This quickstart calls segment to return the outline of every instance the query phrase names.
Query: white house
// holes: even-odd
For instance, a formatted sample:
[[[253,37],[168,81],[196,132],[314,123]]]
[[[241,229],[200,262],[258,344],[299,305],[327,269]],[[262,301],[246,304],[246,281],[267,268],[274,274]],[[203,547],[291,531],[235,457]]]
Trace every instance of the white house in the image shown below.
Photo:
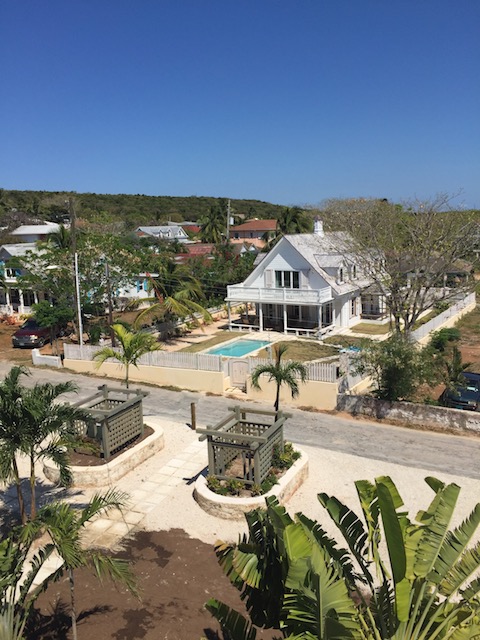
[[[177,240],[180,242],[189,242],[190,240],[188,235],[181,226],[172,224],[173,225],[153,226],[139,226],[135,231],[136,235],[140,237],[150,237],[172,241]]]
[[[25,314],[31,313],[31,305],[42,299],[36,292],[19,288],[17,278],[21,273],[20,269],[9,266],[9,262],[12,258],[24,256],[27,251],[33,251],[37,250],[35,243],[22,242],[17,244],[5,244],[0,247],[0,273],[4,274],[6,288],[0,288],[0,312],[8,314],[16,313]]]
[[[46,240],[49,234],[58,232],[60,228],[59,224],[48,221],[42,224],[22,225],[10,233],[18,242],[33,243],[37,241],[42,241]]]
[[[255,314],[243,318],[241,324],[253,325],[260,330],[277,330],[285,333],[308,334],[320,337],[326,332],[351,327],[362,320],[362,292],[372,284],[362,274],[355,261],[342,247],[345,243],[345,235],[340,232],[324,233],[322,223],[316,220],[314,234],[285,235],[256,267],[243,283],[227,287],[227,304],[243,302],[255,305]],[[370,289],[368,295],[370,318],[385,316],[384,298]],[[229,312],[229,328],[236,327]]]

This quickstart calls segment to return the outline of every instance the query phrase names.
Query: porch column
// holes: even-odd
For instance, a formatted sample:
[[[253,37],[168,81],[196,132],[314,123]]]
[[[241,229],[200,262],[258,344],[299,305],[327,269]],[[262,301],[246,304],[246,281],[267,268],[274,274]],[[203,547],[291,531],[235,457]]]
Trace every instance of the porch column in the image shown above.
[[[259,330],[262,331],[264,330],[263,325],[263,305],[261,302],[258,307],[259,313]]]
[[[5,292],[6,306],[9,307],[10,307],[11,303],[10,293],[10,289],[7,287],[6,286]]]
[[[18,289],[19,295],[19,313],[23,314],[24,312],[24,303],[23,290],[19,289]]]
[[[287,306],[285,303],[283,306],[284,328],[284,334],[287,334]]]
[[[323,305],[320,305],[318,308],[318,328],[321,329],[322,327],[322,313]]]
[[[38,304],[39,300],[38,299],[38,295],[36,291],[33,291],[34,303],[37,304]]]
[[[229,330],[232,330],[231,321],[231,303],[229,302],[227,302],[228,323]]]

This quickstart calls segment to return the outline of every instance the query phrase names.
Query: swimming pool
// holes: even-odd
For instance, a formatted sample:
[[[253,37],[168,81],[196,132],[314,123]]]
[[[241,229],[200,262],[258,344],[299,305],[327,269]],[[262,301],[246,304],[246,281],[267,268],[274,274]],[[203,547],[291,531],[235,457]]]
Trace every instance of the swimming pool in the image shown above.
[[[235,357],[241,357],[251,352],[271,344],[271,341],[243,339],[241,338],[233,342],[215,347],[207,351],[208,354]]]

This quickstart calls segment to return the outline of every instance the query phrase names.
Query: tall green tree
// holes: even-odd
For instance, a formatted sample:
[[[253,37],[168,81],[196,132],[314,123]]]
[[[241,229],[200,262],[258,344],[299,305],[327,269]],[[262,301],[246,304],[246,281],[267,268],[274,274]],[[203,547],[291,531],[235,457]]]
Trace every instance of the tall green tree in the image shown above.
[[[162,349],[155,336],[144,331],[131,331],[121,324],[113,324],[112,328],[119,345],[117,349],[106,346],[99,350],[94,356],[98,369],[107,359],[113,359],[118,361],[125,369],[125,383],[128,390],[129,387],[129,370],[131,365],[136,367],[140,357],[147,353]]]
[[[373,283],[378,291],[383,293],[386,307],[392,316],[395,332],[409,334],[422,313],[431,308],[440,300],[453,301],[460,293],[472,290],[475,283],[469,272],[477,262],[474,252],[477,246],[477,220],[474,212],[453,210],[451,205],[452,197],[447,194],[441,194],[429,200],[412,200],[399,205],[380,199],[331,200],[325,203],[320,214],[329,229],[344,232],[336,236],[337,248],[350,262],[354,261],[363,277]],[[449,275],[463,271],[464,276],[449,284]]]
[[[270,381],[274,381],[276,385],[276,396],[274,404],[275,411],[279,411],[280,396],[280,392],[283,385],[288,387],[293,399],[299,395],[299,387],[298,380],[305,383],[307,379],[307,368],[303,363],[296,361],[292,361],[282,362],[282,358],[289,347],[284,344],[280,344],[273,347],[275,358],[274,363],[266,364],[257,366],[252,373],[251,378],[252,386],[257,389],[261,389],[260,382],[261,375],[266,375]]]
[[[404,400],[411,400],[420,384],[435,382],[438,376],[438,367],[429,350],[419,347],[405,335],[396,333],[383,341],[366,343],[353,359],[353,367],[356,373],[372,377],[374,393],[378,398],[391,401]]]
[[[150,279],[151,290],[154,295],[148,299],[150,306],[140,312],[135,321],[135,325],[138,326],[147,319],[159,315],[163,316],[166,321],[170,321],[176,318],[194,317],[198,313],[206,322],[212,318],[205,306],[206,300],[201,283],[185,265],[179,265],[169,260],[160,267],[158,276]]]
[[[17,460],[17,456],[24,454],[29,461],[30,507],[30,518],[36,518],[36,465],[42,460],[50,460],[59,467],[61,485],[68,485],[71,481],[68,452],[78,441],[74,425],[77,420],[89,420],[88,415],[82,410],[57,400],[63,394],[76,391],[77,387],[71,381],[54,385],[49,383],[37,383],[31,388],[24,387],[19,380],[22,375],[29,375],[28,370],[23,367],[13,367],[0,385],[0,476],[4,482],[13,482],[16,488],[22,524],[27,521],[27,515]]]
[[[227,219],[226,213],[217,205],[212,205],[206,215],[200,219],[201,229],[200,235],[202,242],[207,242],[217,244],[219,244],[223,242],[225,238]]]
[[[55,352],[58,356],[58,336],[61,330],[66,326],[68,322],[74,320],[75,312],[71,306],[66,306],[59,304],[52,304],[45,300],[31,306],[35,319],[39,325],[50,329],[50,343],[55,346]]]
[[[66,572],[70,586],[70,613],[73,639],[77,640],[77,615],[75,597],[75,570],[81,567],[91,567],[99,579],[106,577],[123,584],[134,594],[139,595],[134,577],[127,562],[113,557],[100,550],[85,548],[82,542],[82,534],[87,524],[94,518],[100,515],[108,514],[111,510],[124,508],[127,498],[126,494],[111,490],[104,494],[95,494],[87,506],[80,510],[65,502],[54,502],[40,509],[37,518],[26,525],[21,532],[21,540],[28,544],[37,538],[40,533],[47,533],[49,540],[49,544],[58,554],[63,562],[56,577]]]

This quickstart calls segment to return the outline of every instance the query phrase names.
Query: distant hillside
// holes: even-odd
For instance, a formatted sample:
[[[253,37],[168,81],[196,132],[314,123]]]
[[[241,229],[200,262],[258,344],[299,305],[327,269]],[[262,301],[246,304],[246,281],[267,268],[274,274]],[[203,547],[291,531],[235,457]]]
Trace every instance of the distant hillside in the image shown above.
[[[179,222],[183,220],[197,220],[209,211],[211,206],[218,206],[226,212],[227,200],[222,198],[192,196],[188,197],[150,196],[143,195],[76,193],[69,192],[23,191],[0,189],[0,224],[5,224],[8,219],[18,217],[20,224],[25,213],[30,217],[55,221],[61,221],[68,216],[68,199],[72,197],[77,217],[92,222],[123,222],[128,227],[140,224],[156,224],[170,220]],[[256,200],[241,200],[231,199],[231,208],[234,215],[247,218],[276,218],[284,207]]]

